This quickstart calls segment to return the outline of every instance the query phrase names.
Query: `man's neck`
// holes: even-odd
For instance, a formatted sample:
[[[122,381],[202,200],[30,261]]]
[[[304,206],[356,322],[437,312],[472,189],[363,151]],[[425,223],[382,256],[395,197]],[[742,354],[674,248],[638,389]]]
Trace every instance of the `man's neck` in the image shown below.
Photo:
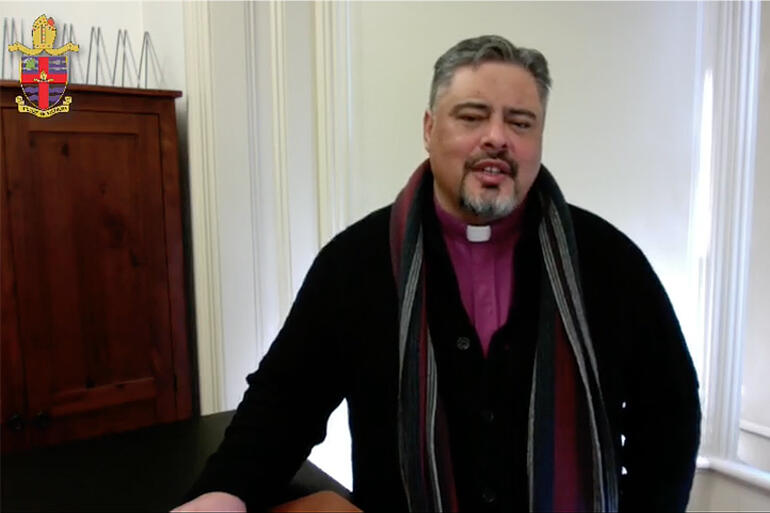
[[[525,209],[526,199],[514,209],[511,213],[504,217],[477,223],[469,223],[466,219],[461,219],[444,209],[434,194],[434,199],[435,210],[442,230],[447,237],[463,239],[472,243],[493,241],[493,242],[508,238],[520,230],[521,226],[522,215]]]

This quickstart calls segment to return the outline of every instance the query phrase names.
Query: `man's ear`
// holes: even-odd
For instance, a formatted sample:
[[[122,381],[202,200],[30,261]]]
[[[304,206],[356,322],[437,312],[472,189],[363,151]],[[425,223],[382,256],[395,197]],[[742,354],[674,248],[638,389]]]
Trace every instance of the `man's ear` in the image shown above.
[[[429,147],[430,147],[431,133],[433,125],[433,117],[429,109],[427,109],[424,114],[423,121],[423,138],[424,146],[427,152],[430,152]]]

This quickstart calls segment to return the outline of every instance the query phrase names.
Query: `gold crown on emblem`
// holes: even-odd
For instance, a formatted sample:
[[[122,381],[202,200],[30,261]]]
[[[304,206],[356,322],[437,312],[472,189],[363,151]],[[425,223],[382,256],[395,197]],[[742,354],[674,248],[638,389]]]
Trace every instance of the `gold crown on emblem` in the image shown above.
[[[56,37],[57,30],[53,18],[48,18],[43,14],[34,21],[32,33],[33,48],[29,48],[17,42],[8,46],[9,52],[19,51],[26,55],[35,56],[43,52],[53,56],[58,56],[70,51],[76,52],[79,50],[79,46],[70,42],[61,47],[57,48],[53,47]]]
[[[53,46],[56,36],[56,29],[53,18],[48,18],[44,15],[42,15],[37,18],[33,24],[32,39],[34,48],[51,49]]]

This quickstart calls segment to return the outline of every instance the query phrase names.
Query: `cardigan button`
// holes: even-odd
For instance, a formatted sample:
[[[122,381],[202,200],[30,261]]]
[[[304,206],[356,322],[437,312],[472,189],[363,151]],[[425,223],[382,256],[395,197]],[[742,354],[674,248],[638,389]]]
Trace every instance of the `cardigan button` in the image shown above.
[[[456,342],[456,346],[459,350],[463,351],[467,350],[470,346],[471,343],[469,338],[464,336],[462,336],[458,338]]]
[[[481,415],[483,421],[487,424],[492,424],[494,421],[495,417],[494,413],[490,410],[482,410]]]
[[[481,498],[484,503],[490,505],[496,502],[497,498],[496,493],[492,489],[488,487],[484,487],[482,491]]]

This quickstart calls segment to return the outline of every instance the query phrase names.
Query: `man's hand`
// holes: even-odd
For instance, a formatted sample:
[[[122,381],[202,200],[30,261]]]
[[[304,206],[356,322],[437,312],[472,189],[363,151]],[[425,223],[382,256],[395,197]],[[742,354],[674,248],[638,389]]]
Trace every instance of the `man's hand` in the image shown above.
[[[177,512],[233,512],[244,513],[247,511],[245,503],[238,497],[228,493],[222,492],[208,492],[172,510],[172,513]]]

